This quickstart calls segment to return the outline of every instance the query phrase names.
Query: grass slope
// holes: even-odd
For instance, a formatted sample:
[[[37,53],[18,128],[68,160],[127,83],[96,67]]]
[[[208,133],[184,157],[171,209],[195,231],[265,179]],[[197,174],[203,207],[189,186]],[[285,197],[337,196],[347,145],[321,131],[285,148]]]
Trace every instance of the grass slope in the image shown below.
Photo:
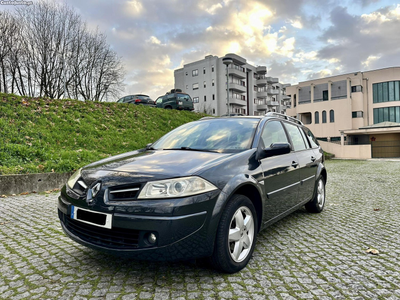
[[[39,98],[30,98],[0,93],[0,175],[51,172],[68,172],[94,161],[110,156],[144,147],[148,143],[153,142],[166,133],[182,124],[199,119],[205,115],[190,112],[171,110],[166,110],[127,104],[84,102],[73,100],[59,100]]]

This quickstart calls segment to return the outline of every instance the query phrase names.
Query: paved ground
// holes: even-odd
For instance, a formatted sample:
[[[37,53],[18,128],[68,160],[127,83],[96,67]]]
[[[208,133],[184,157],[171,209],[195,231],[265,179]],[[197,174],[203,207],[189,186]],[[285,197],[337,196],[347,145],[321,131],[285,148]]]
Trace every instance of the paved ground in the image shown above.
[[[260,234],[254,256],[247,268],[239,273],[231,275],[220,274],[197,263],[155,263],[128,261],[97,253],[75,243],[63,234],[56,215],[56,204],[57,194],[40,195],[34,194],[0,198],[0,299],[215,299],[400,299],[400,239],[399,235],[400,215],[400,162],[370,161],[328,161],[327,207],[322,214],[310,214],[300,210],[269,228]],[[379,255],[368,254],[364,251],[370,247],[379,251]]]

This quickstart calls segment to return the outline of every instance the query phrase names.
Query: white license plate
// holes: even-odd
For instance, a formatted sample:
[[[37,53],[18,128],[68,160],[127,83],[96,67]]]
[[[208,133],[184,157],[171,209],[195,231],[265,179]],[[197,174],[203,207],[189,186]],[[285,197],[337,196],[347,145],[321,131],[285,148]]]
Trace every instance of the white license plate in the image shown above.
[[[86,209],[80,208],[73,205],[71,207],[71,219],[73,219],[81,222],[100,227],[105,228],[111,229],[112,225],[112,214],[97,212]]]
[[[181,101],[178,102],[180,106],[181,105],[184,103]]]

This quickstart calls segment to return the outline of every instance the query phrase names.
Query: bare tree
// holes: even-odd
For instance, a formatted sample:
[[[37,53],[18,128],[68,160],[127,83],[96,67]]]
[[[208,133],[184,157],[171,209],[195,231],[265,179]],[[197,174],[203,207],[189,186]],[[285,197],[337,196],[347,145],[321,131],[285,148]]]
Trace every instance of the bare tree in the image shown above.
[[[18,33],[20,29],[14,17],[8,12],[0,11],[0,92],[8,93],[9,92],[8,88],[10,79],[10,66],[13,49],[13,42],[14,38]]]
[[[101,101],[112,96],[116,97],[122,86],[124,75],[121,60],[106,42],[106,37],[98,31],[90,31],[77,13],[65,4],[57,4],[52,2],[40,1],[33,5],[24,7],[18,7],[13,14],[0,12],[0,91],[9,92],[17,92],[22,95],[35,96],[44,96],[52,98],[71,97],[79,99]]]

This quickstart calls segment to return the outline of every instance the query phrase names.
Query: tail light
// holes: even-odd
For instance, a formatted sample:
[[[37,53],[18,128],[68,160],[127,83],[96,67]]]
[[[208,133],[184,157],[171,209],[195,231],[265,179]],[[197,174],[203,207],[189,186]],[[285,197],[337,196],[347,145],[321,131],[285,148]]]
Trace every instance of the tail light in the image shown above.
[[[136,99],[135,102],[135,103],[140,102],[142,101],[140,99]]]

